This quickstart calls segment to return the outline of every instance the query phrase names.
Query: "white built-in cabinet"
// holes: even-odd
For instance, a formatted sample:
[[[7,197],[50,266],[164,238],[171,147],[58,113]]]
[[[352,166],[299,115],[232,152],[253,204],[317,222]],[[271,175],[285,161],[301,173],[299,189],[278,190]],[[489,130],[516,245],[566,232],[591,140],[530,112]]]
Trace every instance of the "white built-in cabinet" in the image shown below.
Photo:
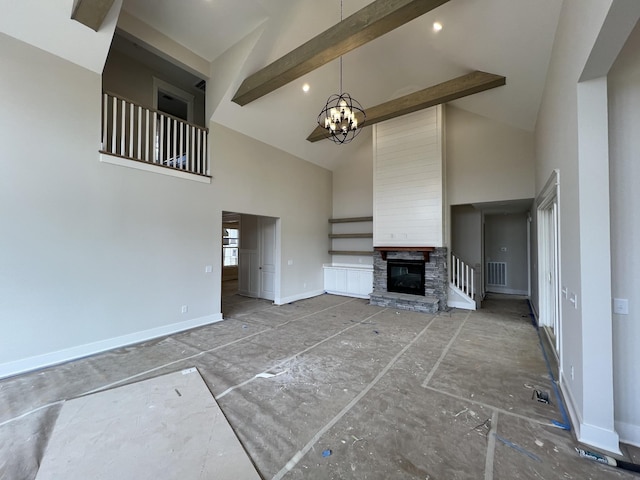
[[[337,265],[329,264],[331,265],[324,265],[324,285],[326,293],[363,298],[368,298],[373,289],[373,266]]]

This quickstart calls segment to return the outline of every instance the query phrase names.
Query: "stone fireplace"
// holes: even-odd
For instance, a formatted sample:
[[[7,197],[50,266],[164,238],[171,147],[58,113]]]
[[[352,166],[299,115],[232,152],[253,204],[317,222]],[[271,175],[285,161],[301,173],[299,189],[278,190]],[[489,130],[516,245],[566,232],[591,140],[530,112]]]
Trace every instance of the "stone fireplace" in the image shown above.
[[[415,295],[425,295],[425,262],[422,260],[405,260],[392,258],[387,260],[387,292],[405,293]]]
[[[374,273],[374,280],[373,291],[370,296],[370,303],[374,305],[404,310],[428,313],[434,313],[447,308],[447,290],[448,286],[447,263],[447,247],[376,247],[373,255]]]

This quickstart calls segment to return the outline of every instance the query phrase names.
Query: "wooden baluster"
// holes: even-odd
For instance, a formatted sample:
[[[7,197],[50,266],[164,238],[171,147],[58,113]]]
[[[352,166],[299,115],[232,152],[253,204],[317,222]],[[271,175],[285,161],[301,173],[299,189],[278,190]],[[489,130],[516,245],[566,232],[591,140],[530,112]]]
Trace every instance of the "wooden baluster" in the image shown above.
[[[144,158],[142,154],[142,107],[138,105],[138,115],[137,138],[138,142],[137,143],[137,154],[136,158],[143,160]]]
[[[147,109],[145,109],[146,113],[145,130],[145,149],[144,160],[148,162],[149,162],[149,152],[150,122],[150,111]]]
[[[159,146],[159,163],[164,165],[164,115],[160,114],[160,125]]]
[[[112,138],[111,147],[109,151],[112,153],[117,153],[116,148],[117,150],[117,99],[113,96],[112,107]]]
[[[177,123],[175,119],[173,119],[172,123],[173,133],[172,131],[173,155],[173,164],[174,168],[177,168]]]
[[[123,99],[121,102],[121,121],[120,132],[121,136],[120,147],[120,154],[125,156],[126,148],[126,103]]]
[[[208,138],[207,134],[205,130],[202,130],[203,140],[204,145],[203,154],[203,172],[201,173],[209,175],[210,174],[208,151]]]
[[[186,152],[187,163],[189,172],[194,172],[193,166],[192,153],[192,148],[193,128],[191,125],[187,125]]]
[[[187,168],[186,162],[187,158],[184,152],[184,129],[185,125],[182,123],[180,123],[180,148],[178,149],[178,153],[180,156],[180,168],[184,169]],[[184,163],[182,160],[184,156]]]
[[[105,92],[103,95],[103,107],[102,130],[102,150],[108,151],[107,144],[108,132],[107,134],[108,112],[108,96]]]
[[[157,112],[153,112],[153,127],[152,131],[153,139],[153,155],[154,163],[159,163],[159,140],[158,142],[159,137],[157,119]]]
[[[129,147],[128,156],[135,159],[133,150],[134,148],[134,113],[135,109],[133,104],[129,103],[129,141]]]
[[[196,131],[197,145],[196,155],[197,163],[197,173],[201,173],[201,138],[200,131],[198,130]]]

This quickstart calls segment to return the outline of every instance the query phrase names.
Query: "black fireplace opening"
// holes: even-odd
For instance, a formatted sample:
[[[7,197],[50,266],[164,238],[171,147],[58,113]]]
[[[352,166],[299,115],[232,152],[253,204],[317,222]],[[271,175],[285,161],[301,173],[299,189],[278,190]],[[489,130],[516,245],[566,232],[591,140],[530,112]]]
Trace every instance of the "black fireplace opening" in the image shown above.
[[[387,291],[391,292],[404,293],[425,296],[425,262],[418,260],[387,260]]]

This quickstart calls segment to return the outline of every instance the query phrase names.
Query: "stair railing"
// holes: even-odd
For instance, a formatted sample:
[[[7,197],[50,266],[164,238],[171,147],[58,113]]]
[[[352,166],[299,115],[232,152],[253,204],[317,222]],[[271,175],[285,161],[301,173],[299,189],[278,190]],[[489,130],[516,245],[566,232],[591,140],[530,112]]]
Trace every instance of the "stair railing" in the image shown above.
[[[451,283],[466,295],[472,299],[474,299],[475,293],[475,289],[474,282],[475,272],[473,268],[467,264],[453,253],[451,255]]]

